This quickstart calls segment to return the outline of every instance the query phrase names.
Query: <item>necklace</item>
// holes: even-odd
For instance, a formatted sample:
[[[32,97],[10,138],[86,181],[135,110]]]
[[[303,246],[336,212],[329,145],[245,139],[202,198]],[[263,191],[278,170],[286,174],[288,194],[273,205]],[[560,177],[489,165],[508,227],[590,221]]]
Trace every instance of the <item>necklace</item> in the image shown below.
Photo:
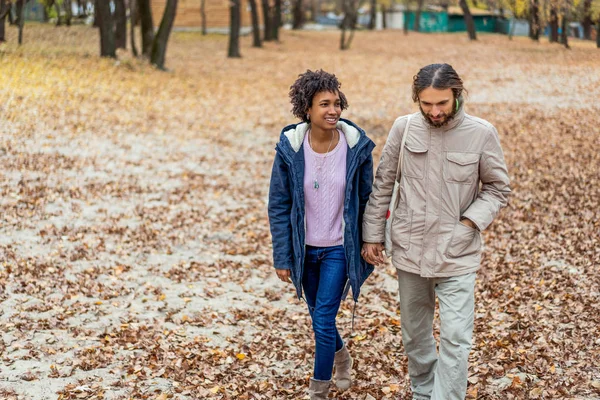
[[[331,139],[326,153],[322,161],[319,166],[318,159],[317,157],[315,164],[316,169],[314,175],[314,181],[313,186],[315,190],[319,189],[318,175],[320,172],[325,163],[335,136],[333,129],[331,132]],[[313,147],[311,137],[312,132],[310,129],[308,138],[309,146],[310,146],[312,150],[316,152]]]

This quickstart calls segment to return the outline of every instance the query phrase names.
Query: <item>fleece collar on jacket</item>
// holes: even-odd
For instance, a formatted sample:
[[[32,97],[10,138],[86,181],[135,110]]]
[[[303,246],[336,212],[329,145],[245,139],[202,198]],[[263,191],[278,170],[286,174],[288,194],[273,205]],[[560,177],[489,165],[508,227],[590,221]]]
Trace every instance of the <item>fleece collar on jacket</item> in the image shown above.
[[[310,125],[306,123],[301,123],[290,129],[284,132],[284,134],[288,139],[295,153],[298,152],[303,142],[306,133],[310,127]],[[351,149],[359,142],[360,136],[360,131],[353,126],[341,120],[337,121],[337,128],[342,130],[345,136],[348,145]]]

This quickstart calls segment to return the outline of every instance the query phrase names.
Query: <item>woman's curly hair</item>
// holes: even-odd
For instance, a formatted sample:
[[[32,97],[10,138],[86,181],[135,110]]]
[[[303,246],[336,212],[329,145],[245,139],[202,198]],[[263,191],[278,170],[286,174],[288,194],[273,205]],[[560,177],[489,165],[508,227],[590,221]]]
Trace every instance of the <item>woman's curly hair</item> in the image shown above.
[[[293,115],[308,123],[307,110],[312,106],[312,102],[315,95],[320,92],[327,91],[333,93],[338,93],[340,98],[340,106],[342,110],[348,109],[348,103],[346,97],[340,90],[341,84],[335,75],[326,72],[321,69],[314,71],[308,70],[304,73],[300,74],[298,78],[290,88],[289,94],[291,101]]]

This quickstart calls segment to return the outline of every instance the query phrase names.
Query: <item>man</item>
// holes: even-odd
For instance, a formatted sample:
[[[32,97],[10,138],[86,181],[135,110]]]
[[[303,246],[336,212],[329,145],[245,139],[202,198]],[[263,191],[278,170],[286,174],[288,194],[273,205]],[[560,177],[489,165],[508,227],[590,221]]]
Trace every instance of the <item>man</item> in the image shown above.
[[[400,188],[398,205],[393,213],[391,234],[392,248],[392,262],[398,272],[400,307],[403,343],[407,356],[413,399],[462,400],[466,397],[468,361],[471,346],[474,316],[474,292],[476,271],[480,266],[482,247],[481,231],[487,228],[507,201],[510,191],[508,174],[496,129],[487,121],[465,114],[463,106],[463,81],[449,64],[434,64],[422,68],[413,79],[413,100],[418,103],[421,112],[411,116],[403,152],[403,161],[398,177]],[[408,116],[395,120],[383,151],[363,221],[363,256],[368,263],[380,264],[386,261],[383,252],[386,217],[397,172],[402,140]],[[440,343],[438,356],[433,335],[433,321],[436,295],[440,306]]]

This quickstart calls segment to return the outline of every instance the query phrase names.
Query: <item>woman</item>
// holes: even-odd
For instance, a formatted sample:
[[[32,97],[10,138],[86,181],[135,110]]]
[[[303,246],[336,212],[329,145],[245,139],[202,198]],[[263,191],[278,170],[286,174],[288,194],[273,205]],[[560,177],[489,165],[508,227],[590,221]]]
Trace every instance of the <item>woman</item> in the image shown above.
[[[360,288],[373,269],[360,255],[362,220],[363,213],[370,194],[373,177],[371,153],[375,145],[357,125],[340,117],[342,111],[348,107],[346,97],[339,89],[341,85],[335,76],[322,70],[314,71],[308,70],[297,79],[290,89],[292,113],[303,122],[284,127],[277,147],[271,178],[268,209],[273,244],[274,264],[279,280],[293,283],[299,298],[304,294],[312,320],[315,342],[314,374],[309,386],[310,399],[327,399],[335,363],[335,385],[343,391],[351,386],[352,359],[336,328],[336,316],[342,299],[351,286],[354,300],[358,300]]]

